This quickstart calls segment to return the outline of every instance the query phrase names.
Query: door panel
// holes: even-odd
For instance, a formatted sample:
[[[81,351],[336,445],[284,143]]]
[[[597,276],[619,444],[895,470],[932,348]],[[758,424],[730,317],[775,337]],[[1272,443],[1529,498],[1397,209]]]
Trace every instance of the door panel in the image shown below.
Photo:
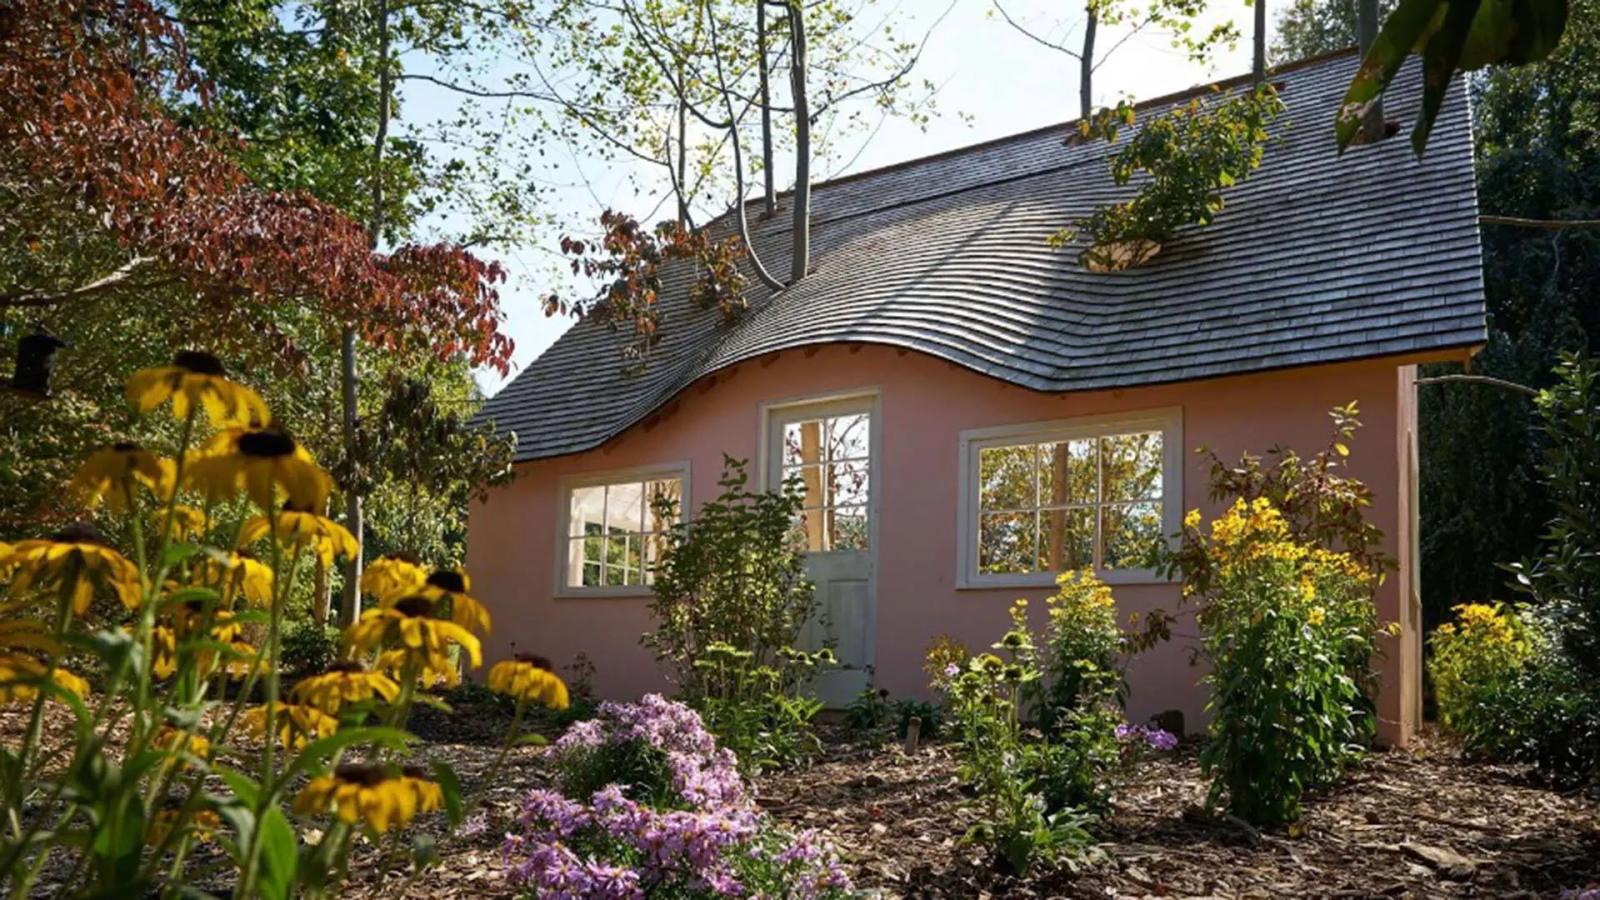
[[[841,666],[816,680],[815,693],[831,707],[843,707],[870,682],[875,624],[875,521],[878,510],[875,495],[877,448],[875,396],[785,406],[768,409],[767,488],[779,489],[787,478],[795,480],[804,496],[804,508],[794,524],[793,538],[806,552],[806,572],[815,585],[819,615],[804,628],[800,639],[807,650],[832,647]]]

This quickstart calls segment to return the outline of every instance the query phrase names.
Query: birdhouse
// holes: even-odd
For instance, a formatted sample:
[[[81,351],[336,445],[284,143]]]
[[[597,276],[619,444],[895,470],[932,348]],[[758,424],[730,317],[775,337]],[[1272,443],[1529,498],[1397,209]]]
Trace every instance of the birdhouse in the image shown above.
[[[18,343],[15,367],[10,386],[18,392],[42,399],[49,397],[54,354],[69,344],[42,328],[38,328],[32,333],[22,338]]]

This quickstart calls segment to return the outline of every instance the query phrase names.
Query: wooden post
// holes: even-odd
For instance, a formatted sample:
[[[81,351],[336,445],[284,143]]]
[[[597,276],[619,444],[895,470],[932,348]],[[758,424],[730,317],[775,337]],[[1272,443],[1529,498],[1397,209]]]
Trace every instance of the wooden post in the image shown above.
[[[919,716],[911,716],[908,720],[904,748],[904,752],[908,755],[914,755],[918,750],[922,720]]]

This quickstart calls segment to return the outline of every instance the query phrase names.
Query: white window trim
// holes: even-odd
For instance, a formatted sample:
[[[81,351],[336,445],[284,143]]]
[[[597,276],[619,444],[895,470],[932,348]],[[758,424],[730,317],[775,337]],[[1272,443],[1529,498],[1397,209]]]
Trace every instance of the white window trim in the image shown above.
[[[578,488],[670,478],[681,479],[679,521],[688,521],[691,505],[690,461],[683,460],[673,462],[618,469],[573,474],[559,477],[557,487],[557,525],[554,536],[553,597],[560,599],[591,598],[632,598],[653,596],[653,588],[648,585],[574,587],[567,584],[567,572],[572,491]]]
[[[959,435],[957,553],[956,589],[967,590],[1051,586],[1059,573],[983,574],[977,570],[979,452],[986,447],[1100,436],[1108,433],[1160,430],[1163,434],[1163,533],[1169,538],[1181,528],[1183,500],[1183,423],[1181,406],[1156,409],[966,430]],[[1097,575],[1108,584],[1170,583],[1153,569],[1097,570]]]

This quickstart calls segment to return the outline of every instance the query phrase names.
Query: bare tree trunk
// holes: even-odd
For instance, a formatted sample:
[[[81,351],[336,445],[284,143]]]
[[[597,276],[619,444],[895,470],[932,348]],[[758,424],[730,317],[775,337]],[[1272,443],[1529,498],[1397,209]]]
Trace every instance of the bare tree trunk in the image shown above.
[[[1092,86],[1095,44],[1098,22],[1098,15],[1095,6],[1091,3],[1086,6],[1086,20],[1082,52],[1079,58],[1080,64],[1080,120],[1086,122],[1090,121],[1093,111]]]
[[[776,213],[776,201],[768,62],[766,14],[765,9],[767,0],[756,0],[756,21],[759,64],[759,94],[761,109],[762,152],[764,187],[764,215],[769,218]]]
[[[687,194],[687,141],[686,137],[687,127],[687,103],[685,98],[680,97],[678,109],[677,152],[677,222],[680,228],[688,227],[690,219]],[[680,68],[680,84],[682,84],[682,69]]]
[[[790,284],[797,283],[805,276],[809,263],[809,234],[811,121],[806,94],[806,42],[802,5],[792,2],[788,9],[792,45],[790,70],[794,112],[796,121],[796,178],[793,197],[792,260]]]
[[[372,157],[371,209],[368,223],[369,245],[374,248],[378,245],[383,222],[383,206],[384,200],[382,168],[390,116],[393,85],[388,56],[390,48],[388,0],[376,0],[375,12],[380,70],[378,118]],[[340,614],[340,624],[348,625],[356,622],[360,612],[359,584],[363,567],[363,544],[364,538],[363,499],[358,490],[348,489],[346,496],[346,527],[355,539],[356,551],[345,567]],[[358,450],[358,384],[355,353],[356,332],[353,323],[344,327],[341,337],[344,439],[347,457],[353,461]]]
[[[328,577],[327,567],[318,559],[314,565],[314,578],[313,593],[315,605],[314,620],[318,625],[328,625],[331,613],[331,593]]]
[[[1266,0],[1253,0],[1255,17],[1253,76],[1257,83],[1264,81],[1266,76],[1266,37],[1267,27]]]
[[[735,112],[732,94],[729,89],[722,60],[722,52],[717,33],[715,16],[708,17],[708,29],[719,91],[727,114],[735,180],[735,220],[740,238],[757,277],[766,287],[775,292],[783,290],[785,285],[777,280],[766,268],[750,238],[745,208],[745,188],[743,164],[742,140],[739,131],[739,118]]]
[[[1364,58],[1376,39],[1379,27],[1379,16],[1377,0],[1358,0],[1358,43],[1360,55]],[[1382,93],[1373,99],[1364,116],[1362,126],[1364,142],[1375,143],[1383,139],[1386,126],[1383,113]]]

